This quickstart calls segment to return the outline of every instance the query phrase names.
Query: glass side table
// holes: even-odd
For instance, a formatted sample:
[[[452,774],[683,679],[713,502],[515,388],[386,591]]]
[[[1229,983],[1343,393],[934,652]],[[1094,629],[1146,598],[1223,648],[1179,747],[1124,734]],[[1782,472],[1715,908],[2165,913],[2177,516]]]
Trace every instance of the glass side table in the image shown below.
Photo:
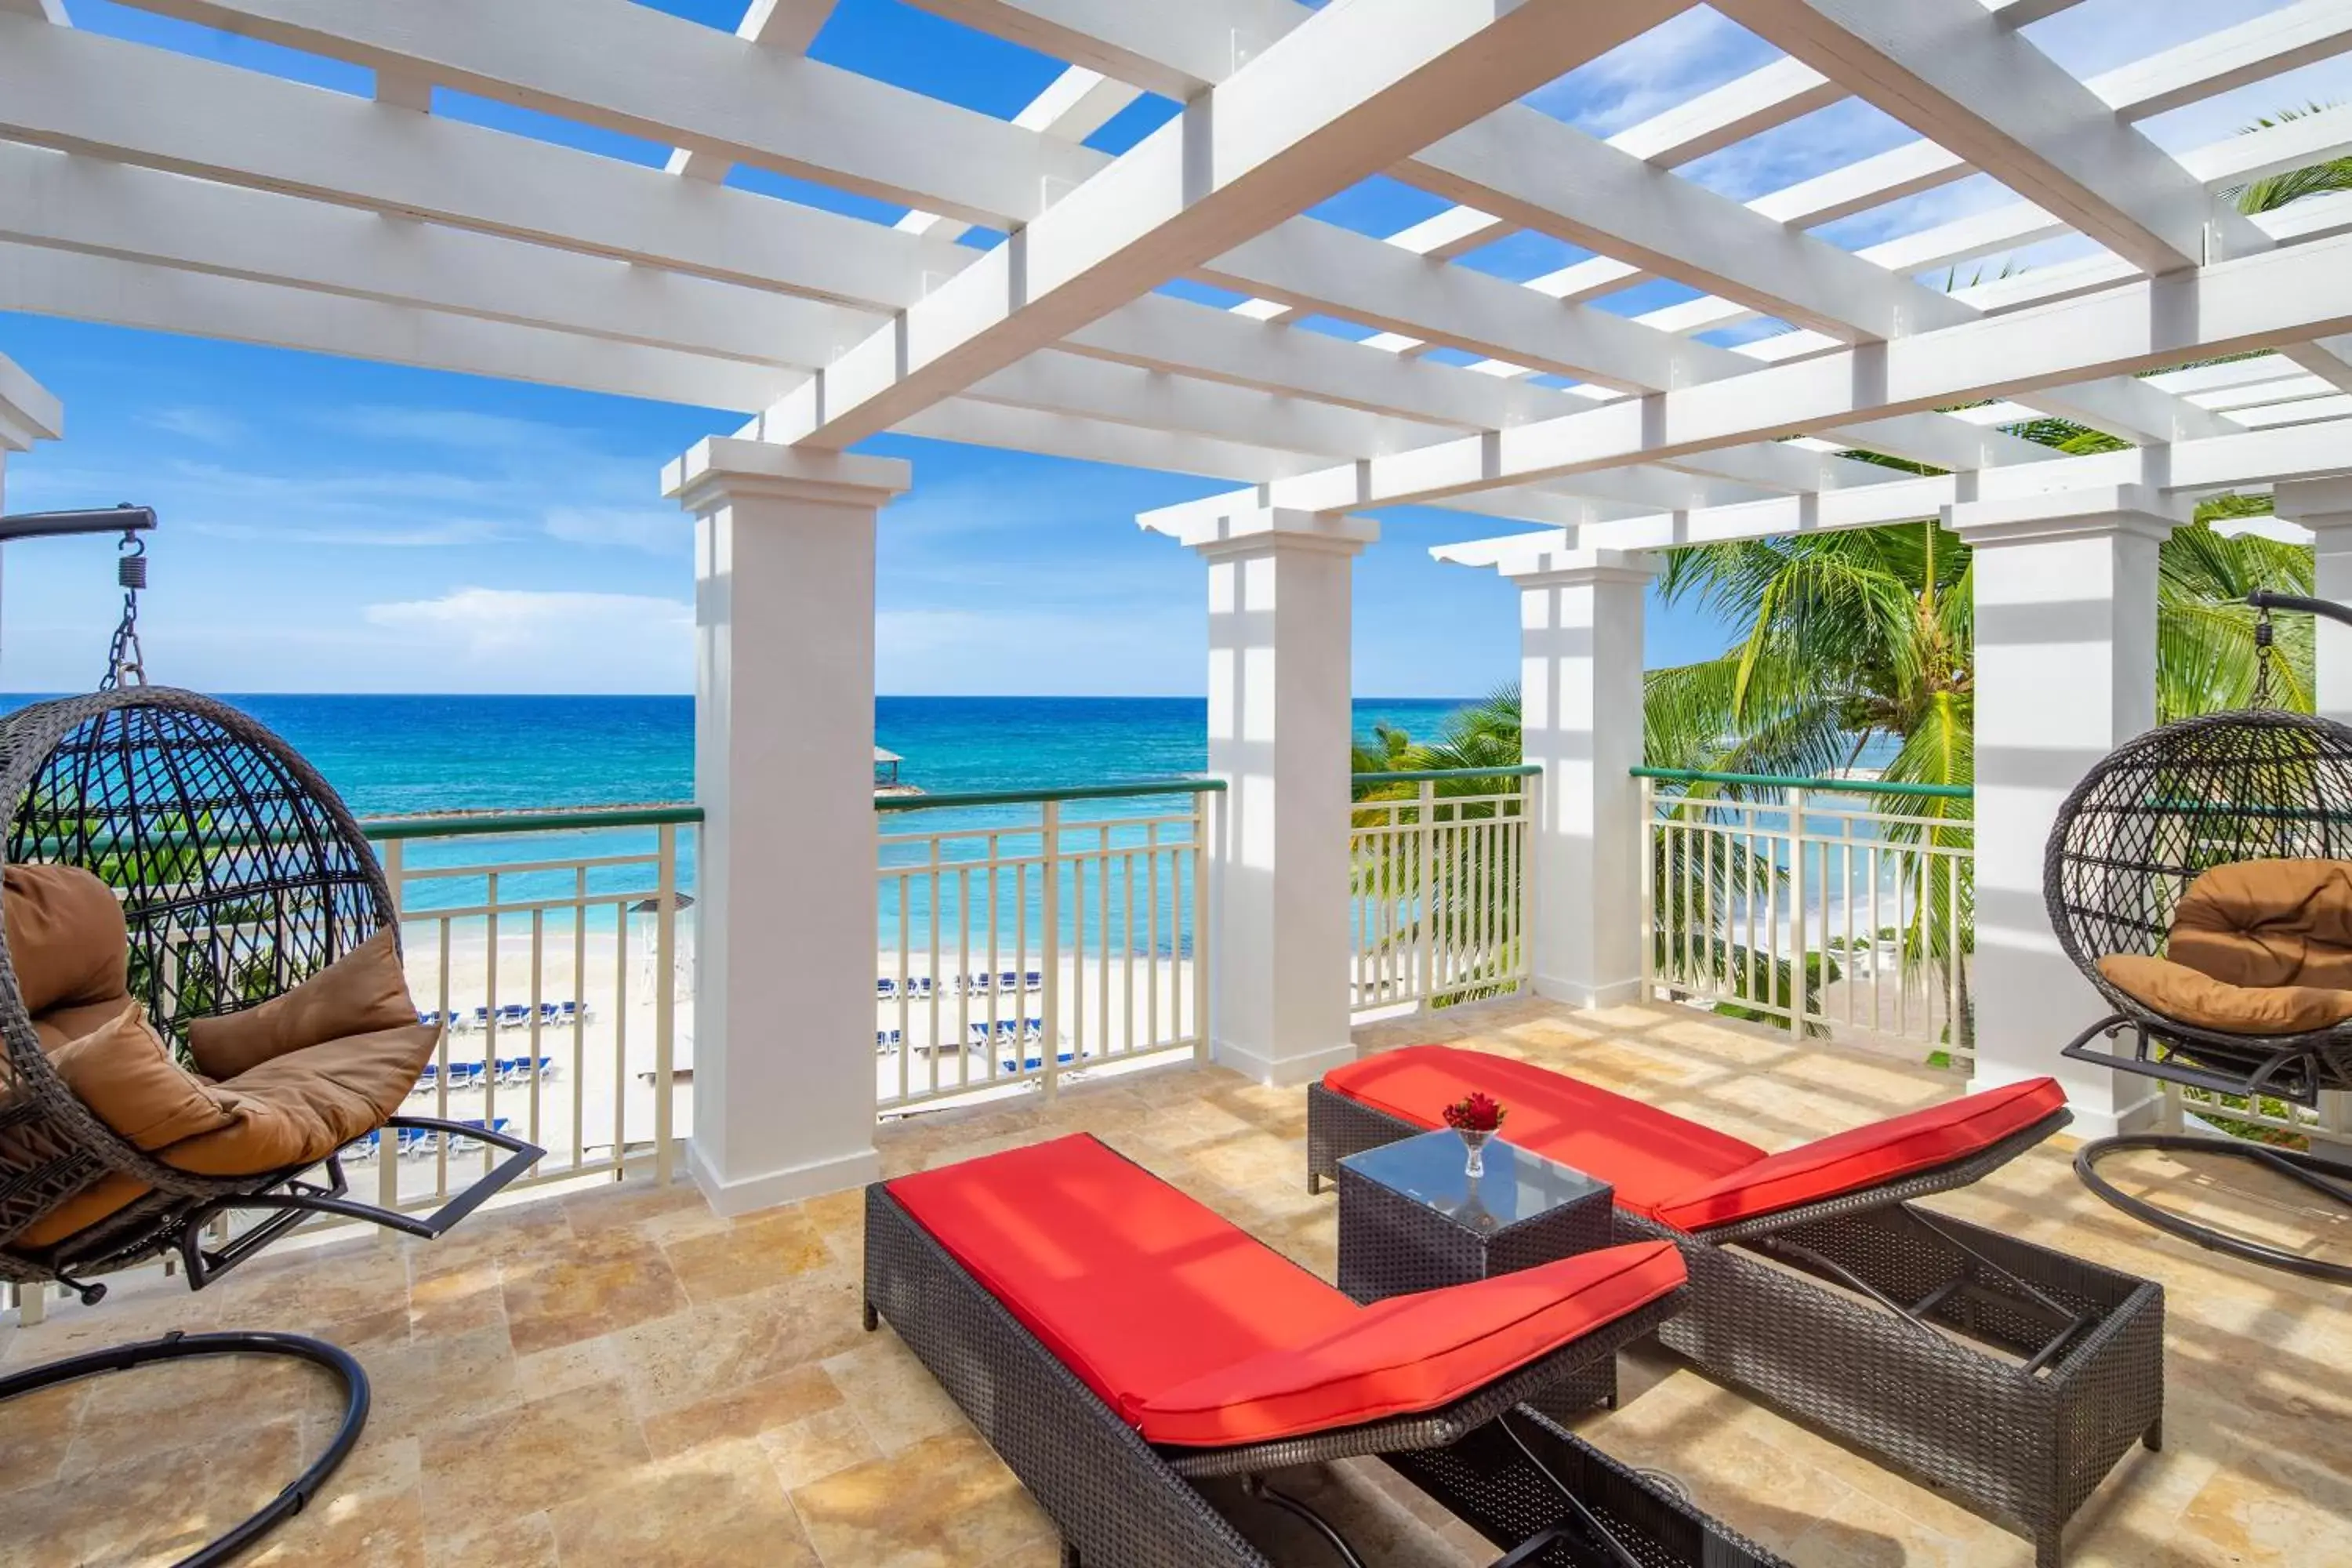
[[[1498,1139],[1486,1145],[1484,1174],[1474,1182],[1465,1173],[1466,1150],[1453,1131],[1441,1130],[1346,1157],[1339,1166],[1339,1289],[1360,1303],[1508,1274],[1612,1244],[1613,1191],[1610,1184]],[[1613,1357],[1531,1403],[1554,1419],[1569,1418],[1600,1403],[1614,1404],[1617,1389]]]

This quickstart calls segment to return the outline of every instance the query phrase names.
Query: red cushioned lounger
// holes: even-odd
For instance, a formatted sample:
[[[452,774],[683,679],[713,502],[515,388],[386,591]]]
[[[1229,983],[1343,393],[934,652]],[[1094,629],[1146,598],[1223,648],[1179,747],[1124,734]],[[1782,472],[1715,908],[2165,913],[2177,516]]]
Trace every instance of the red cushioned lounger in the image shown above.
[[[1265,1563],[1187,1478],[1258,1475],[1281,1466],[1448,1447],[1491,1427],[1516,1405],[1655,1328],[1680,1304],[1686,1275],[1677,1248],[1659,1240],[1633,1243],[1461,1287],[1362,1306],[1088,1135],[1070,1136],[869,1187],[866,1279],[868,1327],[887,1317],[1056,1521],[1069,1553],[1106,1568],[1265,1568]],[[1535,1563],[1544,1546],[1505,1559]]]
[[[1708,1371],[1941,1485],[2036,1541],[2042,1568],[2057,1563],[2062,1526],[2134,1441],[2161,1438],[2161,1288],[1916,1205],[1910,1200],[1971,1184],[2067,1125],[2063,1090],[2046,1077],[1969,1095],[1775,1153],[1539,1065],[1455,1047],[1426,1045],[1372,1056],[1334,1070],[1309,1089],[1309,1190],[1349,1155],[1442,1125],[1442,1109],[1475,1089],[1508,1108],[1505,1139],[1613,1184],[1619,1240],[1670,1239],[1683,1247],[1693,1300],[1659,1337]]]

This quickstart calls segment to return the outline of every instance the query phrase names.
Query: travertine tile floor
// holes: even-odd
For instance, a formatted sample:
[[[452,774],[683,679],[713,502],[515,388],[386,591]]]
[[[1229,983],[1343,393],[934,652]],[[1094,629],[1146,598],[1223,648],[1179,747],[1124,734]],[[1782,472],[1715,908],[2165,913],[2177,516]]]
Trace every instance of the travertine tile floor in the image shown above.
[[[249,1561],[307,1565],[763,1564],[771,1568],[1051,1568],[1057,1557],[1049,1524],[889,1332],[858,1329],[859,1198],[846,1194],[730,1222],[712,1217],[689,1186],[627,1185],[489,1212],[431,1246],[367,1238],[257,1263],[199,1296],[164,1280],[129,1284],[95,1310],[64,1306],[36,1329],[0,1326],[0,1367],[182,1327],[268,1327],[317,1331],[352,1349],[373,1375],[376,1409],[361,1446],[318,1501]],[[2128,1457],[2069,1531],[2070,1564],[2352,1563],[2352,1293],[2225,1260],[2138,1227],[2082,1192],[2061,1148],[2048,1147],[1940,1205],[2163,1281],[2169,1301],[2168,1448]],[[333,1407],[324,1381],[305,1370],[224,1363],[92,1381],[0,1412],[0,1560],[12,1565],[167,1563],[259,1504],[325,1439]],[[1625,1407],[1591,1422],[1589,1435],[1623,1460],[1668,1471],[1715,1513],[1801,1565],[2026,1565],[2024,1542],[1662,1359],[1629,1369]],[[1501,1002],[1364,1030],[1365,1048],[1446,1037],[1550,1062],[1776,1147],[1951,1094],[1949,1077],[1664,1009],[1572,1015],[1537,1002]],[[1093,1131],[1316,1269],[1333,1267],[1333,1199],[1303,1191],[1304,1096],[1189,1068],[1066,1089],[1053,1106],[1030,1100],[891,1126],[881,1142],[894,1173],[1081,1128]],[[1374,1463],[1299,1476],[1378,1564],[1484,1563],[1495,1554]],[[2352,1257],[2352,1237],[2316,1230],[2292,1195],[2236,1170],[2189,1173],[2150,1158],[2133,1179]],[[1324,1552],[1232,1497],[1234,1518],[1285,1561],[1322,1568]]]

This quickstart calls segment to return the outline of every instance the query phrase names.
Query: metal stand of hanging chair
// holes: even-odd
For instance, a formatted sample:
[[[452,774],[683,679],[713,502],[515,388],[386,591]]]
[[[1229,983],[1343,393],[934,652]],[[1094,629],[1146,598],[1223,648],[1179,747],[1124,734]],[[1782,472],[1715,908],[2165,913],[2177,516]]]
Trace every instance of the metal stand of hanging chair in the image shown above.
[[[2305,612],[2352,626],[2352,608],[2325,600],[2257,591],[2246,602],[2257,611],[2258,674],[2252,709],[2179,721],[2130,742],[2092,769],[2061,807],[2045,855],[2046,908],[2063,951],[2116,1011],[2080,1034],[2061,1051],[2068,1058],[2217,1095],[2316,1108],[2321,1091],[2352,1091],[2352,1021],[2299,1036],[2247,1037],[2195,1026],[2155,1012],[2099,973],[2097,957],[2117,952],[2152,952],[2166,931],[2151,912],[2150,886],[2158,878],[2187,879],[2215,864],[2260,858],[2352,858],[2352,727],[2269,707],[2273,611]],[[2352,1268],[2209,1226],[2122,1189],[2098,1170],[2107,1156],[2144,1152],[2242,1161],[2284,1179],[2352,1215],[2352,1162],[2221,1134],[2135,1132],[2090,1141],[2076,1152],[2074,1172],[2093,1194],[2148,1226],[2226,1256],[2336,1283],[2352,1284]]]
[[[299,754],[246,713],[194,693],[146,686],[137,631],[137,594],[147,585],[141,533],[155,526],[151,510],[131,508],[0,518],[0,541],[120,531],[123,609],[99,692],[35,704],[0,718],[0,861],[67,863],[100,872],[121,898],[140,1000],[164,1037],[184,1040],[188,1022],[281,994],[389,927],[397,938],[396,907],[381,865],[342,800]],[[375,1131],[379,1160],[395,1159],[401,1131],[488,1145],[506,1156],[429,1215],[411,1214],[352,1199],[339,1153],[302,1168],[246,1177],[205,1177],[168,1165],[119,1135],[84,1105],[47,1063],[0,931],[0,1059],[10,1093],[0,1103],[0,1279],[24,1290],[58,1283],[94,1306],[109,1289],[91,1277],[174,1256],[191,1290],[203,1289],[315,1215],[357,1220],[419,1238],[436,1238],[527,1172],[544,1151],[497,1130],[430,1118],[390,1116]],[[334,1436],[306,1468],[257,1511],[181,1561],[177,1568],[226,1564],[305,1506],[356,1446],[370,1410],[370,1383],[355,1357],[324,1340],[272,1331],[182,1333],[76,1355],[0,1378],[0,1404],[83,1379],[196,1358],[258,1355],[307,1363],[334,1379],[342,1410]],[[12,1245],[16,1237],[95,1183],[125,1176],[143,1185],[143,1195],[49,1245]],[[264,1216],[241,1232],[207,1246],[215,1224],[239,1214]]]

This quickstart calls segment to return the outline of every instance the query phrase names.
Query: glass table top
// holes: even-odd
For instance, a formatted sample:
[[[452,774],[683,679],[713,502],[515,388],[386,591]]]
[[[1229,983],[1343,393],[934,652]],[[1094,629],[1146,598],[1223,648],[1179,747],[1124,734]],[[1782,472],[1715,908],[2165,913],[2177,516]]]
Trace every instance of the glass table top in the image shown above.
[[[1452,1131],[1436,1131],[1343,1158],[1342,1166],[1476,1232],[1490,1234],[1609,1191],[1608,1185],[1579,1171],[1496,1139],[1486,1144],[1483,1174],[1475,1184],[1466,1173],[1467,1149]]]

